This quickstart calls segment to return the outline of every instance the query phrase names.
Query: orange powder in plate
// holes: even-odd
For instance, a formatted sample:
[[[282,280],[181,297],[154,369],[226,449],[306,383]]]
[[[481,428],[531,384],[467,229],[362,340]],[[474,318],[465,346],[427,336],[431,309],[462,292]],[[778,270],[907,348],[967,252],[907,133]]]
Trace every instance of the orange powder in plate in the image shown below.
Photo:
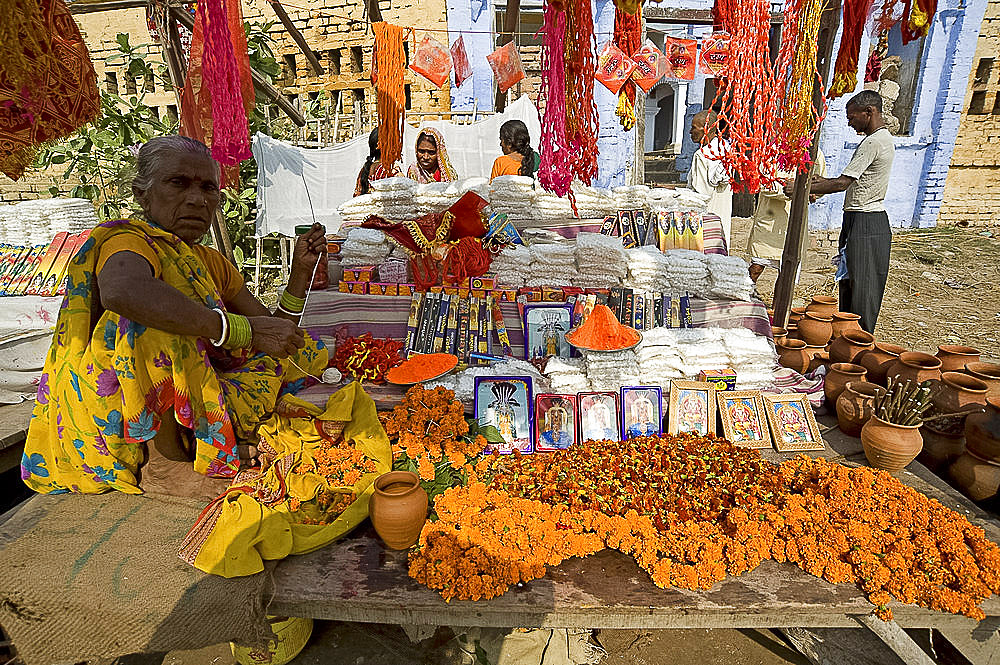
[[[611,351],[628,348],[639,342],[640,335],[635,329],[621,324],[608,306],[601,304],[597,304],[582,325],[566,336],[567,341],[574,345],[585,349]]]
[[[415,355],[390,370],[387,375],[387,380],[392,383],[399,384],[416,384],[437,377],[454,368],[458,362],[458,358],[452,354],[437,353],[433,354],[421,354]]]

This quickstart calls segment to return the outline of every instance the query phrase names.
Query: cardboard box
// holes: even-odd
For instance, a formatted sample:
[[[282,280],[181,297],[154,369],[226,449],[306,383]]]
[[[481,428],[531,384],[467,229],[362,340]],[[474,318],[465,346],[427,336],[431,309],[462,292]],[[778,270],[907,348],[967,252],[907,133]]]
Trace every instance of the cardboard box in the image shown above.
[[[478,277],[469,277],[469,288],[472,290],[492,290],[496,288],[496,281],[495,277],[489,276],[482,276]]]
[[[473,297],[485,298],[487,294],[487,290],[481,289],[473,289],[467,293]]]
[[[515,302],[517,298],[517,289],[497,289],[492,292],[495,299],[506,302]]]
[[[367,282],[363,282],[347,281],[345,280],[338,283],[338,288],[339,292],[363,295],[367,294],[369,283]]]
[[[356,266],[356,267],[344,269],[344,280],[350,282],[370,282],[373,278],[375,267],[373,266]]]
[[[409,265],[407,261],[395,258],[391,258],[386,260],[378,266],[378,280],[381,282],[398,284],[407,282],[409,278],[408,269]]]
[[[714,370],[703,370],[699,372],[697,380],[701,382],[707,382],[711,383],[715,386],[717,391],[731,391],[736,389],[736,372],[730,369],[716,369]]]
[[[562,288],[554,287],[542,287],[541,296],[542,302],[565,302],[565,296]]]
[[[416,289],[415,284],[409,283],[401,283],[397,285],[397,294],[400,296],[412,296]]]
[[[519,290],[518,294],[524,298],[524,302],[542,302],[542,292],[540,288],[526,287]]]
[[[457,287],[449,286],[445,286],[443,292],[447,295],[454,296],[458,296],[459,290]]]
[[[345,239],[341,237],[333,237],[327,236],[327,253],[332,256],[340,254]]]
[[[370,282],[368,285],[368,294],[373,295],[394,296],[398,295],[398,285],[394,283],[378,282]]]

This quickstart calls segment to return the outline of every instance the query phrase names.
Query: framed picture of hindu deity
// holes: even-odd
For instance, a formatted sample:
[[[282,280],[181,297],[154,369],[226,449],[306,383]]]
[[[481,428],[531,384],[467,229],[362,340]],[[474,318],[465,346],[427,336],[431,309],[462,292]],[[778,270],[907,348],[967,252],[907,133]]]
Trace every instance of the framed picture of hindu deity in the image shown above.
[[[619,426],[619,409],[618,394],[611,392],[580,392],[578,396],[578,441],[602,440],[621,441],[621,436]]]
[[[668,434],[691,433],[701,436],[716,433],[716,408],[715,403],[716,389],[713,383],[688,381],[672,381],[671,386],[668,413]]]
[[[772,444],[761,393],[757,391],[717,391],[716,396],[724,437],[737,446],[757,449],[770,448]]]
[[[474,391],[474,414],[481,426],[493,425],[499,432],[504,442],[488,446],[488,452],[496,451],[502,454],[511,454],[515,449],[525,453],[531,453],[533,449],[531,425],[532,421],[532,397],[531,378],[527,376],[482,376],[475,378]]]
[[[576,443],[577,400],[575,395],[551,394],[537,394],[535,398],[535,408],[534,417],[535,429],[534,448],[535,452],[548,452],[565,449]]]
[[[662,433],[662,389],[658,386],[630,386],[621,388],[621,424],[623,440],[643,436],[655,436]]]
[[[763,394],[763,399],[767,418],[777,450],[783,452],[791,452],[824,450],[825,446],[811,407],[805,395],[798,393],[791,394]]]
[[[525,358],[529,360],[536,358],[544,358],[553,356],[570,357],[572,349],[564,337],[571,327],[572,315],[572,305],[568,303],[541,303],[524,305],[524,322]]]

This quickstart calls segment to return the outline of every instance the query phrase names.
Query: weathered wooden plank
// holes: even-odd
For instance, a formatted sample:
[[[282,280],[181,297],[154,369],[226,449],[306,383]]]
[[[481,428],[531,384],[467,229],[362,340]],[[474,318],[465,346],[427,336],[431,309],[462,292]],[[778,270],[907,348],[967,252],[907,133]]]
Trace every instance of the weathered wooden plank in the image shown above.
[[[948,627],[938,630],[943,637],[974,665],[1000,665],[1000,617],[989,617],[978,625],[971,629],[955,627]]]
[[[35,405],[35,400],[28,400],[17,404],[0,406],[0,473],[6,472],[20,464],[23,448],[32,411]]]

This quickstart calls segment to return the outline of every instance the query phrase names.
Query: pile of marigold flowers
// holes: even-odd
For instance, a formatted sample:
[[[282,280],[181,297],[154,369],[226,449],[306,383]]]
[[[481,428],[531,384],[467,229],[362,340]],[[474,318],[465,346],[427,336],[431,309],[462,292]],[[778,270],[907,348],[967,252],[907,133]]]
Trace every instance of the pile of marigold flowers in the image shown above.
[[[352,488],[366,474],[377,473],[376,462],[355,446],[353,442],[338,436],[334,441],[322,436],[317,443],[311,446],[306,457],[291,469],[290,473],[299,475],[314,474],[320,476],[323,482],[317,490],[313,500],[305,502],[291,495],[287,500],[289,509],[296,514],[299,521],[306,524],[324,524],[333,520],[356,500],[357,496]]]
[[[542,577],[546,567],[609,547],[633,556],[658,586],[706,590],[727,576],[754,570],[764,559],[789,562],[832,583],[858,583],[883,619],[891,618],[890,599],[982,619],[981,601],[1000,590],[1000,547],[962,516],[879,471],[800,456],[779,465],[761,459],[758,452],[736,447],[724,440],[682,435],[587,443],[547,455],[491,457],[477,466],[469,485],[448,490],[434,503],[439,520],[427,523],[410,561],[410,575],[448,599],[487,599],[503,594],[512,584]]]
[[[454,469],[460,469],[483,452],[488,442],[482,435],[469,436],[470,429],[464,415],[464,408],[461,402],[455,399],[453,391],[440,387],[426,389],[418,384],[409,389],[401,403],[394,407],[393,411],[380,413],[380,418],[388,436],[392,440],[394,459],[406,454],[416,464],[421,478],[429,481],[435,479],[435,465],[446,462]]]

